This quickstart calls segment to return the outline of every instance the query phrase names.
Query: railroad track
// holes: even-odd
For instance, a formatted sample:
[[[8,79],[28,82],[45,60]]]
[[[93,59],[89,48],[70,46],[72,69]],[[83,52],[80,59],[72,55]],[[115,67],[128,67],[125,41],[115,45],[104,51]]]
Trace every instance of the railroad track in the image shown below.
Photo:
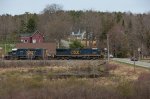
[[[81,66],[88,65],[95,66],[104,64],[104,61],[102,60],[0,60],[0,67],[23,67],[38,66]]]

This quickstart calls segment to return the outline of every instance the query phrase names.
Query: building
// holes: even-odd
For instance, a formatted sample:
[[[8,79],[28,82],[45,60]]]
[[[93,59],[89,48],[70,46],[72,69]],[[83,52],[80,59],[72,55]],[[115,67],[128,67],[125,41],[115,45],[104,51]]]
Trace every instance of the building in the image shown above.
[[[81,40],[85,39],[85,37],[86,31],[81,32],[80,30],[77,32],[72,32],[70,36],[71,39],[76,39]]]
[[[82,31],[81,33],[80,29],[78,32],[72,32],[69,37],[68,40],[69,38],[69,42],[72,40],[78,40],[86,47],[96,48],[97,47],[96,43],[97,43],[96,39],[93,33],[91,32],[87,33],[86,31]]]
[[[33,33],[28,34],[30,33],[25,33],[20,35],[20,37],[21,43],[17,43],[15,46],[15,49],[46,49],[47,51],[50,55],[54,55],[56,52],[57,44],[54,42],[47,43],[49,42],[44,42],[44,38],[43,34],[38,31],[37,31]]]
[[[85,47],[92,48],[97,48],[97,41],[95,40],[91,41],[87,40],[86,42],[86,40],[82,40],[81,42]]]
[[[39,48],[44,49],[46,49],[49,54],[51,55],[56,53],[57,44],[53,42],[49,43],[17,43],[15,47],[17,49],[23,48],[26,49],[30,48],[28,49],[32,48],[31,49],[33,48],[34,50],[34,48],[39,49],[37,48],[41,49]]]
[[[27,33],[21,34],[20,38],[22,43],[43,43],[44,42],[44,38],[43,34],[42,34],[38,31],[37,31],[33,33]]]

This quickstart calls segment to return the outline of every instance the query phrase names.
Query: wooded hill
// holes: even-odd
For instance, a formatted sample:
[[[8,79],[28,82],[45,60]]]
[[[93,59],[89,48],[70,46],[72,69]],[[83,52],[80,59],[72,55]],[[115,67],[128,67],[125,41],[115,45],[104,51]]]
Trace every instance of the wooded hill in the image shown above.
[[[96,38],[97,42],[97,47],[101,48],[105,48],[106,46],[106,35],[109,34],[110,42],[110,52],[119,57],[125,57],[129,55],[132,55],[135,50],[136,52],[138,48],[141,48],[144,55],[149,55],[150,51],[150,13],[144,14],[133,14],[129,12],[125,13],[117,12],[101,12],[89,10],[85,11],[64,11],[61,6],[56,4],[52,4],[52,5],[45,6],[47,7],[39,14],[33,14],[26,12],[25,14],[12,16],[7,14],[3,15],[0,16],[0,39],[1,43],[18,42],[19,35],[22,33],[31,33],[35,31],[36,30],[38,30],[44,34],[46,38],[46,41],[60,41],[60,39],[65,39],[70,33],[74,31],[75,32],[80,30],[83,31],[87,30],[87,33],[93,33],[93,37]]]

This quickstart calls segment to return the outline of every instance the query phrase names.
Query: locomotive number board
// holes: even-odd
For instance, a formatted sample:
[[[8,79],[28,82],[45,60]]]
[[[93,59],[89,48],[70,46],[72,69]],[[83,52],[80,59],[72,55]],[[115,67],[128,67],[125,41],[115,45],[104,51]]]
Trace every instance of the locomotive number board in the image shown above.
[[[75,50],[71,51],[71,54],[75,55],[79,55],[80,53],[80,51],[78,50]]]
[[[34,51],[27,51],[27,56],[33,56],[34,55]]]

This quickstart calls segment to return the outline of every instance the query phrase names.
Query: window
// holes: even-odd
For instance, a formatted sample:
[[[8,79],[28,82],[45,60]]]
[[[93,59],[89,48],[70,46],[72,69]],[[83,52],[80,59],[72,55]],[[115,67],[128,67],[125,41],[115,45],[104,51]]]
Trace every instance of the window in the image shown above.
[[[24,40],[24,43],[28,43],[28,40]]]
[[[36,43],[36,39],[33,39],[32,43]]]

